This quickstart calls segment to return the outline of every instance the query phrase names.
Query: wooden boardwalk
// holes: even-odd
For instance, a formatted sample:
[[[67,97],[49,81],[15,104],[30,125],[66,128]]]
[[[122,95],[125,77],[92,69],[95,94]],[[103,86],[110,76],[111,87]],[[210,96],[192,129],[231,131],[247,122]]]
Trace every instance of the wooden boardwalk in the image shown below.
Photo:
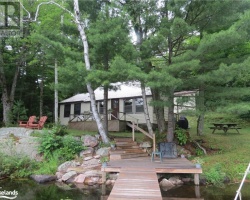
[[[194,164],[184,158],[168,159],[163,159],[163,162],[157,161],[151,162],[151,158],[147,157],[138,158],[126,159],[110,161],[107,167],[101,169],[104,173],[103,178],[105,181],[106,173],[104,172],[120,172],[119,176],[107,200],[126,200],[124,199],[135,200],[141,199],[150,200],[155,200],[162,199],[159,185],[157,175],[157,173],[181,173],[194,174],[196,184],[198,184],[199,174],[202,173],[202,169],[196,168]]]

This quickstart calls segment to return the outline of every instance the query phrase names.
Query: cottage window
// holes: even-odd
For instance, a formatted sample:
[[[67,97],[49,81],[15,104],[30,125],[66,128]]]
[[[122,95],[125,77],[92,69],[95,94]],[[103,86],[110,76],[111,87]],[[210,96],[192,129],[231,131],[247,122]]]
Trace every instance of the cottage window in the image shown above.
[[[125,99],[124,102],[124,112],[127,113],[132,113],[132,111],[133,99]]]
[[[71,104],[65,104],[64,109],[64,117],[69,117],[70,116],[70,112]]]
[[[74,106],[74,115],[80,115],[81,111],[81,103],[75,103]]]
[[[143,105],[144,103],[143,98],[136,98],[135,101],[135,107],[136,113],[140,113],[144,111]]]
[[[99,103],[99,113],[102,114],[103,114],[104,108],[104,103],[105,102],[101,101]]]

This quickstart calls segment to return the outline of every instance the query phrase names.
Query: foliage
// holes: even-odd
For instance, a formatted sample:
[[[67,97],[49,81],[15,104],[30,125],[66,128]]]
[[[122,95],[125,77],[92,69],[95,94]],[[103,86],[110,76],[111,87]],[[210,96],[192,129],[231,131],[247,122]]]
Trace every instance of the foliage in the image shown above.
[[[178,141],[179,145],[185,145],[187,142],[188,141],[188,137],[184,129],[176,128],[175,133],[175,135]]]
[[[58,150],[56,151],[59,157],[65,160],[71,160],[75,158],[82,150],[86,149],[82,144],[82,142],[78,140],[77,140],[71,136],[65,136],[62,141],[62,147]]]
[[[192,161],[195,163],[203,165],[201,164],[204,164],[204,160],[199,157],[195,157]]]
[[[219,164],[216,165],[208,170],[208,171],[205,172],[206,181],[211,184],[218,186],[224,185],[223,184],[223,179],[225,178],[225,174],[223,173],[222,172],[222,166]]]
[[[34,169],[38,166],[37,165],[36,161],[32,160],[26,156],[22,155],[15,155],[17,154],[11,155],[7,155],[0,152],[0,161],[1,159],[0,166],[0,177],[3,176],[9,176],[12,178],[20,178],[27,177],[31,175],[33,170]]]
[[[38,140],[40,144],[38,148],[38,152],[43,154],[45,158],[47,158],[52,155],[52,153],[56,150],[61,148],[62,147],[63,147],[62,139],[61,137],[56,135],[52,132],[51,133],[47,132],[45,132],[42,137],[38,139]]]
[[[12,122],[16,121],[18,122],[19,120],[23,120],[27,119],[27,109],[26,109],[23,101],[19,100],[17,101],[15,101],[12,108],[11,113],[11,119],[14,121]]]
[[[74,137],[70,136],[66,136],[62,137],[55,134],[58,129],[53,129],[52,131],[46,132],[37,140],[41,143],[40,144],[38,148],[39,153],[42,153],[46,159],[47,159],[52,156],[55,151],[57,155],[63,160],[69,160],[73,159],[76,155],[77,154],[84,149],[84,147],[81,142],[81,141],[76,140]]]
[[[197,147],[195,150],[195,154],[198,156],[204,155],[204,151],[201,149]]]
[[[56,124],[52,127],[51,131],[52,133],[59,136],[63,136],[68,134],[67,126],[62,125],[58,124]]]
[[[156,144],[160,143],[161,142],[165,142],[166,140],[166,133],[159,133],[158,131],[156,132],[155,133]]]
[[[109,161],[109,157],[108,156],[104,156],[100,158],[100,162],[103,163],[105,163]]]
[[[33,172],[33,174],[51,174],[51,175],[55,174],[59,165],[63,162],[59,157],[59,156],[55,151],[52,155],[48,156],[47,160],[45,161],[47,162],[39,162],[37,167]]]

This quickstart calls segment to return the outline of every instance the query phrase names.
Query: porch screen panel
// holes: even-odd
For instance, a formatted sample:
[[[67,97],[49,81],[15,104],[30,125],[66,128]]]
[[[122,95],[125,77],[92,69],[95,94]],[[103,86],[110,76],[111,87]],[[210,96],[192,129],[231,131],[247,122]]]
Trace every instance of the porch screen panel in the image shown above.
[[[132,111],[133,99],[125,99],[124,102],[124,112],[127,113],[132,113]]]
[[[135,102],[136,113],[140,113],[144,111],[143,105],[144,103],[143,98],[137,98],[136,97]]]
[[[75,103],[74,106],[74,115],[80,115],[81,111],[81,103]]]
[[[104,108],[104,103],[105,102],[101,101],[99,103],[99,113],[102,114],[103,114]]]
[[[69,117],[70,115],[70,110],[71,104],[65,104],[64,107],[64,117]]]

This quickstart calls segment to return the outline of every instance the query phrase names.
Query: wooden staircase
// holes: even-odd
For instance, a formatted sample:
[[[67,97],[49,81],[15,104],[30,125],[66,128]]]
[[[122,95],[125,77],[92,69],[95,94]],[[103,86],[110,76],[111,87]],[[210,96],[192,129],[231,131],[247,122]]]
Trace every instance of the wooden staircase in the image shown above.
[[[147,157],[148,155],[148,153],[144,151],[140,148],[138,144],[130,138],[115,138],[116,147],[115,150],[111,150],[110,153],[110,160],[128,159],[130,158],[143,157]]]

